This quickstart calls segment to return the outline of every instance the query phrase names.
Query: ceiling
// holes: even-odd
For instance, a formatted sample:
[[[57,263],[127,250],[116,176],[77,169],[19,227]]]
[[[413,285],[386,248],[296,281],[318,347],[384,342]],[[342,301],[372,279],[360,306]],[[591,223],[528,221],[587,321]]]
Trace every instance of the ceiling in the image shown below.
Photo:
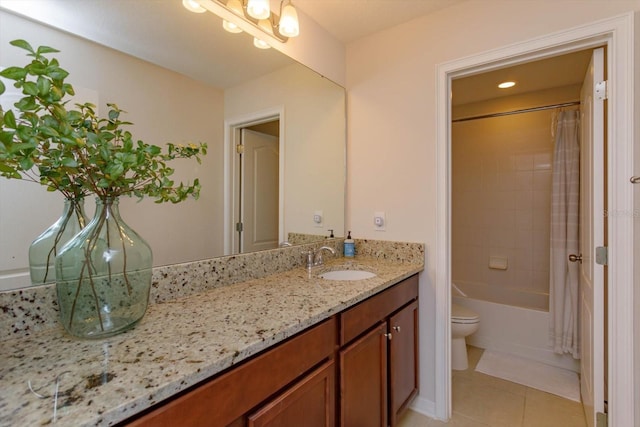
[[[315,21],[337,39],[346,44],[360,38],[390,27],[403,23],[427,14],[434,12],[467,0],[293,0],[294,5]]]
[[[491,99],[566,86],[581,84],[584,78],[591,56],[591,49],[514,66],[459,79],[453,80],[452,105],[461,105]],[[500,89],[496,86],[503,81],[515,81],[517,86],[507,89]]]
[[[250,36],[246,34],[230,34],[222,29],[220,19],[211,13],[195,14],[183,8],[180,0],[0,0],[0,7],[113,48],[223,89],[257,77],[293,63],[291,59],[272,49],[260,50],[253,47]],[[294,5],[345,44],[384,29],[465,1],[461,0],[293,0]],[[586,68],[585,55],[559,57],[461,79],[455,82],[454,104],[462,104],[502,96],[577,83],[581,81]],[[517,80],[520,84],[508,91],[498,92],[496,84],[508,78]]]

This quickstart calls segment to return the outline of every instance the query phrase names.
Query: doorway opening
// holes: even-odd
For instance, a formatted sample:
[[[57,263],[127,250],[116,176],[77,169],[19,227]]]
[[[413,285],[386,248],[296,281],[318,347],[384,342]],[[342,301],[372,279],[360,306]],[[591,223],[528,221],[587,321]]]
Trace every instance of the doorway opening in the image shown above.
[[[609,316],[607,324],[608,345],[607,378],[609,424],[634,424],[634,384],[628,373],[633,371],[633,281],[633,189],[628,179],[633,175],[633,124],[634,112],[633,99],[624,88],[633,87],[633,14],[626,14],[532,40],[442,64],[437,67],[437,177],[438,181],[435,273],[436,343],[434,352],[436,369],[434,413],[437,418],[448,419],[451,415],[451,378],[450,374],[451,340],[451,174],[451,114],[450,93],[453,79],[599,46],[606,46],[608,54],[606,62],[610,83],[609,100],[606,106],[607,125],[606,140],[616,142],[605,147],[607,197],[604,211],[620,213],[614,217],[606,215],[608,233],[607,240],[610,255],[605,273],[607,281],[617,285],[609,288],[606,297]]]
[[[282,114],[278,111],[259,113],[227,121],[225,128],[225,204],[225,253],[230,254],[243,253],[276,248],[283,239],[284,228],[283,224],[284,146]]]
[[[452,320],[462,311],[466,316],[464,320],[453,320],[454,338],[471,312],[477,316],[479,330],[465,338],[481,359],[471,357],[472,366],[466,369],[462,363],[467,360],[464,345],[452,346],[454,397],[461,394],[455,387],[472,387],[487,380],[483,375],[471,374],[474,370],[510,381],[505,390],[515,383],[527,387],[525,420],[533,424],[531,408],[541,406],[538,390],[552,394],[544,402],[553,402],[566,410],[564,416],[583,418],[579,380],[580,366],[578,341],[579,327],[578,264],[567,264],[567,245],[572,245],[571,253],[578,253],[577,188],[571,194],[576,200],[571,206],[572,237],[567,241],[567,205],[563,203],[567,195],[559,192],[567,186],[564,178],[571,169],[572,184],[578,185],[580,141],[578,127],[582,88],[594,85],[585,81],[594,49],[587,49],[452,80],[451,171],[451,250]],[[556,350],[549,336],[550,325],[562,325],[565,320],[572,329],[566,331],[560,326],[553,334],[566,345]],[[570,145],[573,162],[561,162],[566,144]],[[565,132],[564,122],[570,118],[575,132]],[[516,84],[506,89],[499,88],[499,84],[510,80]],[[559,272],[571,268],[571,283]],[[470,417],[476,415],[472,411],[464,414]],[[546,412],[542,406],[536,412]],[[556,260],[550,263],[551,253]]]

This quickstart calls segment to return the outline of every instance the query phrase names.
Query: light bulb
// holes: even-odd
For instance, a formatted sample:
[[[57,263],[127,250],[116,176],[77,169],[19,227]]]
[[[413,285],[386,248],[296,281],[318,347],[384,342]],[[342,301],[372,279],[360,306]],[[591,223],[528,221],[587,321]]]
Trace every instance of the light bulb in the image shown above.
[[[247,13],[252,17],[256,19],[267,19],[270,15],[270,9],[269,0],[249,0],[247,6]]]
[[[231,33],[241,33],[243,30],[237,25],[235,23],[224,20],[223,21],[223,28],[227,31]]]
[[[196,13],[202,13],[206,12],[206,9],[199,4],[196,0],[183,0],[182,3],[185,8],[190,11]]]
[[[279,22],[278,29],[279,33],[284,36],[289,37],[295,37],[299,35],[299,23],[296,9],[293,5],[289,3],[282,10],[282,15]]]
[[[271,47],[267,42],[262,40],[255,37],[254,38],[254,46],[260,49],[268,49]]]
[[[502,89],[503,89],[512,87],[516,85],[516,83],[512,81],[506,81],[501,83],[497,86]]]

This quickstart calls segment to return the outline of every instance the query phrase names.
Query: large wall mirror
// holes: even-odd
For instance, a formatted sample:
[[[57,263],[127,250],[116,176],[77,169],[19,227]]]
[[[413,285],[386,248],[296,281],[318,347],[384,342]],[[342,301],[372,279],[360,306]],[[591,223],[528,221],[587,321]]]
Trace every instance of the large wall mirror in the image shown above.
[[[77,101],[94,102],[102,114],[111,101],[127,112],[134,137],[155,144],[207,141],[209,149],[201,164],[190,161],[175,162],[176,180],[191,181],[198,176],[202,184],[201,197],[175,205],[125,198],[120,203],[123,217],[153,248],[155,266],[192,261],[277,246],[293,236],[329,236],[332,229],[336,236],[343,236],[346,164],[345,89],[273,49],[261,50],[254,47],[250,35],[224,32],[221,19],[211,13],[194,14],[185,10],[179,0],[0,0],[0,67],[26,64],[25,52],[8,45],[12,39],[25,39],[34,46],[45,45],[61,50],[55,56],[70,74],[68,81],[75,87]],[[62,214],[62,196],[34,183],[0,178],[0,290],[29,286],[27,246]],[[245,145],[244,154],[252,148],[255,134],[269,143],[267,166],[258,167],[259,172],[273,168],[271,178],[251,175],[253,166],[264,160],[263,151],[238,159],[236,145]],[[254,245],[241,242],[236,223],[244,221],[243,229],[252,228]],[[0,98],[4,109],[13,104],[16,94],[7,93]],[[88,217],[93,214],[93,199],[86,199]],[[269,221],[266,232],[261,221]],[[243,214],[253,212],[249,220]]]

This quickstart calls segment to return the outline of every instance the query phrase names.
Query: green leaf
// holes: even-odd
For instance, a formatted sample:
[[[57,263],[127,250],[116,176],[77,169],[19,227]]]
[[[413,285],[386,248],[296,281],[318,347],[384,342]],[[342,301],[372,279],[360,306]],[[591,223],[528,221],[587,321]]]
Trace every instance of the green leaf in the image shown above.
[[[39,92],[38,89],[37,84],[34,82],[25,82],[23,86],[23,92],[24,94],[33,96],[37,96]]]
[[[62,161],[62,163],[65,167],[74,168],[78,167],[78,164],[76,160],[72,158],[63,158]]]
[[[42,96],[43,97],[50,93],[51,86],[51,81],[46,78],[42,76],[39,76],[37,80],[38,95]]]
[[[27,74],[27,70],[23,68],[17,67],[9,67],[0,71],[0,76],[11,80],[20,80],[25,78]]]
[[[7,128],[12,129],[16,129],[17,127],[15,116],[12,110],[8,110],[4,115],[4,124]]]
[[[39,46],[36,52],[37,54],[54,53],[60,52],[60,51],[54,48],[46,46]]]
[[[21,170],[27,171],[32,168],[34,164],[33,160],[29,157],[21,157],[19,161],[20,166]]]
[[[3,82],[1,80],[0,83],[0,94],[3,94],[5,92],[6,88]]]
[[[26,41],[21,39],[15,39],[17,40],[10,41],[10,44],[17,47],[21,48],[35,54],[35,52],[31,45]]]

